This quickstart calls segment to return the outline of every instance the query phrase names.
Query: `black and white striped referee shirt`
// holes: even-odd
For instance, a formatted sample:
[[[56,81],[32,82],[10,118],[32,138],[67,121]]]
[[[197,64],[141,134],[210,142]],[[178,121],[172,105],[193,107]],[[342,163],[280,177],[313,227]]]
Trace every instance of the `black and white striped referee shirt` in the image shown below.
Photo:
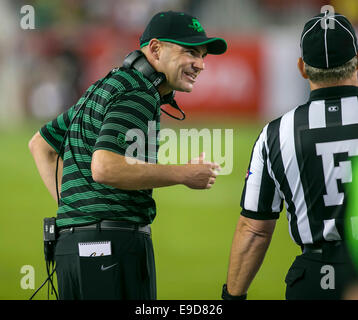
[[[301,105],[266,125],[259,136],[254,146],[241,200],[242,215],[254,219],[277,219],[285,201],[289,226],[289,231],[292,238],[298,245],[329,241],[340,240],[344,238],[344,213],[347,199],[344,189],[352,180],[352,172],[351,163],[352,157],[358,156],[358,87],[352,86],[341,86],[318,89],[311,92],[308,103]]]

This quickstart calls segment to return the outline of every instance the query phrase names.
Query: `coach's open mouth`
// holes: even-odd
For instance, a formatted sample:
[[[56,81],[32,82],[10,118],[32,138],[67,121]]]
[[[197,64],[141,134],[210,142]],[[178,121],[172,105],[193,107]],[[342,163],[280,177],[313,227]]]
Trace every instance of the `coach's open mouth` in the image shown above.
[[[186,77],[187,78],[192,82],[194,83],[196,80],[197,75],[193,73],[185,72],[184,73],[184,74]]]

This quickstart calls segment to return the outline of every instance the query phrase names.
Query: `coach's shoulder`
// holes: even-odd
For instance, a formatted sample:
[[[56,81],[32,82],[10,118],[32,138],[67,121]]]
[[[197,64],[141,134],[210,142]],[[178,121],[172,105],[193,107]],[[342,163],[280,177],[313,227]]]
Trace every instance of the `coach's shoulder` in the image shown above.
[[[130,91],[134,90],[139,91],[144,91],[153,94],[153,95],[157,93],[157,91],[154,86],[142,73],[138,71],[133,69],[119,68],[115,73],[114,71],[112,78],[119,82],[119,86],[122,91]]]

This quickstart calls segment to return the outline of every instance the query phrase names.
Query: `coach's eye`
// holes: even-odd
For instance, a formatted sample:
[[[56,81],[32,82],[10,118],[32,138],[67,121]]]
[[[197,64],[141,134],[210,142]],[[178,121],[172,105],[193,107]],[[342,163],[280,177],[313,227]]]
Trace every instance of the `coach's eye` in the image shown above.
[[[189,49],[187,50],[185,51],[193,56],[196,56],[196,51],[191,49]]]

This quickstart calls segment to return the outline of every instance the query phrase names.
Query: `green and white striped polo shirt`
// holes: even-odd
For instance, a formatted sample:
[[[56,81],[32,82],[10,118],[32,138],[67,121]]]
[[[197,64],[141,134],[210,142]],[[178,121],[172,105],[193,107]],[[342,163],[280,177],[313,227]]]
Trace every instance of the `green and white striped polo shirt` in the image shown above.
[[[89,88],[76,104],[40,129],[40,134],[62,157],[64,166],[63,170],[59,208],[57,212],[57,225],[61,227],[74,225],[94,223],[102,219],[119,220],[124,220],[147,224],[152,222],[156,214],[156,206],[152,196],[152,190],[122,190],[95,182],[92,178],[91,169],[91,160],[93,152],[100,149],[108,150],[126,156],[126,151],[136,149],[132,156],[147,162],[156,163],[159,144],[158,135],[160,127],[160,96],[153,84],[149,81],[138,71],[119,68],[108,77],[99,80]],[[94,89],[84,106],[73,119],[76,112],[85,98]],[[145,148],[133,148],[133,143],[140,145],[145,144]],[[66,137],[61,151],[60,148],[67,130],[69,130]],[[132,134],[128,136],[128,132],[141,133],[136,136]],[[146,154],[138,154],[142,151]]]

